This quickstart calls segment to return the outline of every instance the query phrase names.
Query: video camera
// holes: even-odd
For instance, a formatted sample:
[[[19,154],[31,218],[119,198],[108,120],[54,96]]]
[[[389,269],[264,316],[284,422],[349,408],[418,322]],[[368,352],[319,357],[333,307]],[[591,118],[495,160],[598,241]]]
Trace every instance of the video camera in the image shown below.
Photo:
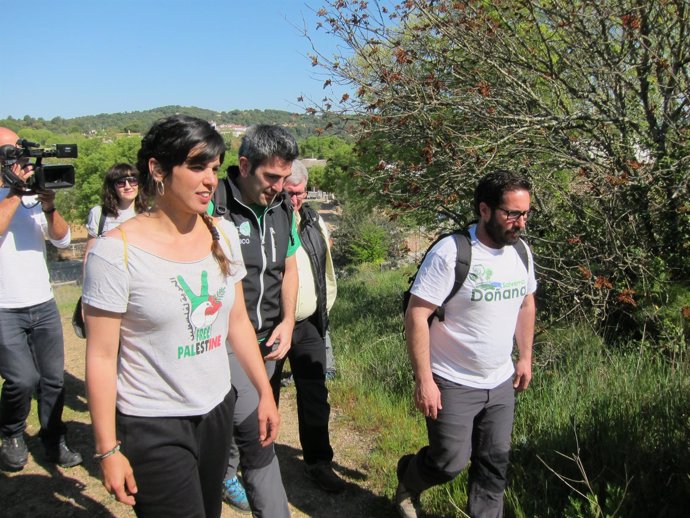
[[[76,158],[78,155],[77,144],[56,144],[53,149],[40,149],[39,144],[23,139],[18,139],[16,146],[8,145],[0,146],[0,158],[3,162],[2,169],[3,182],[7,186],[31,195],[37,191],[70,188],[74,186],[75,180],[75,172],[73,165],[57,164],[42,165],[43,158],[55,157],[60,158]],[[33,166],[34,174],[25,181],[23,181],[13,173],[11,169],[14,164],[21,160],[30,160],[35,159],[33,163],[28,161],[27,164]]]

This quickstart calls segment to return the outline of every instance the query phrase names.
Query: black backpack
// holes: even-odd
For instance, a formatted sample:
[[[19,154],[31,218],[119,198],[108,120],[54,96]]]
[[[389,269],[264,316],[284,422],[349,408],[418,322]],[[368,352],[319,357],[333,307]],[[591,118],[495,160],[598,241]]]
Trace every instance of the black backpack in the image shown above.
[[[435,317],[442,323],[445,318],[445,307],[449,300],[458,292],[468,275],[471,262],[472,251],[470,235],[468,229],[463,229],[452,232],[443,234],[436,239],[428,248],[419,264],[420,265],[424,262],[429,252],[438,242],[447,237],[453,236],[456,246],[455,280],[452,289],[441,305],[440,304],[428,319],[429,327]],[[529,272],[529,262],[526,244],[521,238],[513,245],[528,272]],[[407,289],[403,294],[402,304],[403,322],[411,295],[410,291],[413,285],[419,270],[419,265],[417,270],[409,279],[409,284]]]

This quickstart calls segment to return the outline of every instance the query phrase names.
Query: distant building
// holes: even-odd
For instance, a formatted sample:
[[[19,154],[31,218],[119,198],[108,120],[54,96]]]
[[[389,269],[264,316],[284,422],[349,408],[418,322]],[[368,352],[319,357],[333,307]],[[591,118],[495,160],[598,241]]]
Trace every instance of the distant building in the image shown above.
[[[238,137],[244,134],[248,128],[246,126],[234,124],[222,124],[216,126],[217,131],[221,134],[230,134],[234,137]]]
[[[316,166],[325,167],[327,163],[327,160],[323,159],[309,158],[301,158],[300,160],[305,166],[308,169]]]

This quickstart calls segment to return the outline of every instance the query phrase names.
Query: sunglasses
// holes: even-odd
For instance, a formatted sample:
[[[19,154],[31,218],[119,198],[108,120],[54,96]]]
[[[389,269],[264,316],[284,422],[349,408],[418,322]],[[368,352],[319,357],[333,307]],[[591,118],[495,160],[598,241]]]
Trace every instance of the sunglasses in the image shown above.
[[[124,188],[128,182],[131,187],[137,187],[139,183],[138,179],[135,177],[123,177],[121,178],[120,178],[115,181],[115,185],[120,188]]]

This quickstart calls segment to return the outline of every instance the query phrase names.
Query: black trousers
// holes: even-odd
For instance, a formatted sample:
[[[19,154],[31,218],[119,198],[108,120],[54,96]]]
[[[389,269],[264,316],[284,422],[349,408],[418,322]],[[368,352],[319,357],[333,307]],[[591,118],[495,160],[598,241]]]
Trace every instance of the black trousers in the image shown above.
[[[117,437],[122,443],[122,451],[132,466],[138,489],[134,511],[139,518],[220,518],[222,508],[222,483],[229,456],[230,440],[232,432],[235,393],[232,389],[222,402],[205,415],[181,417],[137,417],[116,413]]]
[[[330,462],[334,456],[330,442],[328,425],[330,413],[325,377],[326,367],[326,353],[325,344],[316,327],[308,320],[303,320],[296,323],[293,334],[291,348],[286,357],[289,361],[296,388],[300,443],[302,447],[305,464],[314,464],[321,461]],[[279,400],[280,382],[285,358],[276,363],[276,368],[271,380],[276,404]]]

